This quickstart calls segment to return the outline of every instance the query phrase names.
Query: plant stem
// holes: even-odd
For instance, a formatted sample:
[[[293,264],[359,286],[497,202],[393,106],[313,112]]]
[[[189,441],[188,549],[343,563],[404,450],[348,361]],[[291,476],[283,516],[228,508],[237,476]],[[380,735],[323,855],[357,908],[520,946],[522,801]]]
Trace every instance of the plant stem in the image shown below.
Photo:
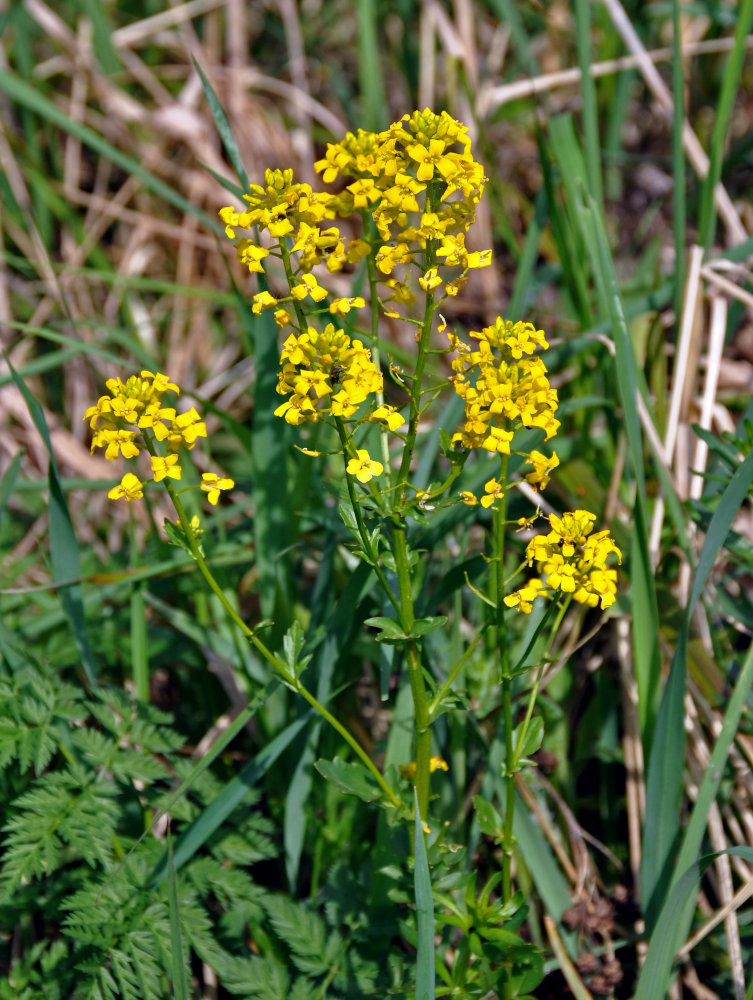
[[[431,740],[429,707],[421,663],[420,649],[416,640],[410,640],[407,646],[406,655],[414,707],[414,721],[416,737],[416,771],[415,786],[419,810],[422,820],[426,821],[428,816]],[[400,590],[401,622],[404,632],[410,635],[414,624],[414,608],[408,552],[404,524],[393,525],[393,551]]]
[[[495,632],[499,657],[505,745],[505,769],[504,774],[505,788],[502,897],[506,903],[512,897],[511,871],[512,858],[515,776],[512,765],[514,758],[512,700],[512,678],[510,674],[509,653],[506,630],[504,595],[504,565],[508,475],[508,455],[501,455],[499,481],[505,491],[495,504],[493,518],[492,554],[494,570],[492,574],[492,598],[495,604]]]
[[[266,646],[243,620],[229,601],[210,570],[200,550],[190,526],[190,522],[180,499],[169,480],[164,480],[192,554],[202,575],[210,588],[219,600],[232,620],[266,660],[272,665],[288,686],[303,697],[338,733],[352,749],[372,774],[392,804],[396,806],[401,805],[400,800],[366,752],[352,735],[301,683],[299,679],[289,672],[286,664],[270,650]]]
[[[346,472],[345,478],[352,509],[355,517],[362,546],[377,577],[385,593],[399,617],[402,613],[401,605],[394,594],[378,561],[378,551],[374,551],[364,522],[362,513],[352,476]],[[348,455],[355,451],[350,438],[341,418],[336,416],[335,420],[343,451],[343,456],[346,467]]]
[[[371,322],[371,347],[372,359],[377,369],[381,372],[381,361],[379,331],[379,322],[380,318],[376,267],[374,253],[370,252],[366,259],[366,263],[370,294]],[[388,489],[392,484],[392,471],[389,459],[389,443],[386,425],[380,423],[379,428],[381,452],[381,459],[384,466]],[[369,241],[373,248],[374,242],[377,236],[375,224],[370,213],[365,210],[362,213],[362,219],[364,235],[368,234]],[[377,404],[380,406],[384,404],[384,397],[383,388],[376,392]]]
[[[514,752],[513,767],[517,767],[521,750],[527,734],[527,730],[531,720],[542,676],[551,651],[552,645],[557,634],[565,614],[572,600],[572,595],[567,595],[566,599],[560,603],[555,620],[550,630],[549,639],[546,650],[541,658],[530,693],[525,716],[520,728],[520,734]]]

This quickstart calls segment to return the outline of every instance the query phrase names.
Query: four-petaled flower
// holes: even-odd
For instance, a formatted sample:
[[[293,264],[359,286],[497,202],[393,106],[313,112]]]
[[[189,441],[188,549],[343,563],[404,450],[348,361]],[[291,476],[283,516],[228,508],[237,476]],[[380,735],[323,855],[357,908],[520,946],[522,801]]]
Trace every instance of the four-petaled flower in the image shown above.
[[[231,479],[226,477],[220,478],[216,473],[202,473],[201,490],[208,494],[208,500],[211,505],[216,505],[220,496],[221,491],[232,489],[236,483]]]
[[[377,461],[371,459],[366,449],[359,449],[357,452],[357,458],[351,458],[348,463],[346,469],[347,473],[355,476],[362,483],[367,483],[375,476],[379,476],[383,471],[383,465]]]
[[[109,490],[108,494],[108,498],[113,499],[123,498],[128,501],[143,497],[143,484],[135,474],[129,472],[124,475],[120,484]]]
[[[178,463],[178,454],[170,454],[165,457],[159,456],[152,456],[151,459],[153,478],[155,482],[159,482],[166,478],[181,480],[182,471],[181,467]]]

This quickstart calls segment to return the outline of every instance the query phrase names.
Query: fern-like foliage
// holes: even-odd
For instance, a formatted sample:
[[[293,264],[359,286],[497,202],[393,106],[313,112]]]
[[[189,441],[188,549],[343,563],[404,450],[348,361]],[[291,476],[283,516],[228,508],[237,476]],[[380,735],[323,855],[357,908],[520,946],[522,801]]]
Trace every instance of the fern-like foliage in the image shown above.
[[[165,714],[132,700],[121,690],[103,689],[89,697],[40,665],[13,656],[12,663],[0,661],[0,792],[3,804],[0,838],[0,1000],[168,1000],[171,996],[173,922],[178,921],[187,981],[204,962],[228,994],[262,1000],[351,1000],[361,997],[400,995],[387,980],[378,950],[385,944],[369,934],[369,920],[359,907],[365,895],[341,865],[325,906],[313,907],[257,884],[254,866],[280,856],[277,826],[259,808],[260,792],[250,788],[243,802],[177,871],[177,902],[170,906],[166,878],[154,885],[154,874],[165,856],[166,844],[147,829],[156,812],[169,803],[172,832],[177,837],[207,809],[224,788],[223,780],[209,768],[196,775],[196,763],[180,753],[184,742]],[[176,783],[193,778],[186,794],[173,802]],[[348,878],[347,905],[333,902]],[[193,975],[193,996],[204,992]]]

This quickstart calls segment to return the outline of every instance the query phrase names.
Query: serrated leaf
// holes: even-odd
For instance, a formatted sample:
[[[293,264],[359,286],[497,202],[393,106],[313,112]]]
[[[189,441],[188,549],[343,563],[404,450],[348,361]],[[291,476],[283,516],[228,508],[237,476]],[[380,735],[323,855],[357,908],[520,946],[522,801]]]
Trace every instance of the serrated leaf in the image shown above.
[[[365,801],[370,802],[377,800],[382,795],[381,790],[373,777],[363,765],[355,762],[347,762],[336,756],[332,761],[321,759],[316,761],[314,766],[325,779],[330,781],[343,792],[347,794],[353,794]]]

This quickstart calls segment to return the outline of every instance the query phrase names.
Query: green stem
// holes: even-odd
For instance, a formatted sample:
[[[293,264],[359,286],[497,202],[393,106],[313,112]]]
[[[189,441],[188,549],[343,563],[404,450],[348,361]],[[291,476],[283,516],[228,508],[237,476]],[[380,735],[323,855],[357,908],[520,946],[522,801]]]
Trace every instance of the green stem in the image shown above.
[[[428,816],[431,746],[430,715],[425,683],[422,670],[420,650],[416,640],[410,640],[407,646],[406,657],[414,706],[414,719],[416,738],[416,773],[415,786],[419,810],[422,820],[426,821]],[[400,590],[401,622],[404,632],[410,635],[414,622],[414,606],[408,552],[404,525],[393,525],[393,551]]]
[[[381,372],[381,363],[379,329],[379,322],[380,318],[376,266],[373,251],[366,258],[367,271],[370,294],[371,322],[371,347],[372,359],[377,369]],[[387,427],[379,423],[381,458],[385,471],[388,489],[392,486],[392,471],[389,459],[389,445]],[[376,228],[371,213],[365,210],[362,213],[362,219],[364,235],[369,234],[369,241],[373,249],[376,236]],[[378,406],[384,405],[384,394],[382,388],[376,394]]]
[[[400,604],[393,592],[379,563],[379,553],[373,549],[366,527],[353,480],[353,476],[346,472],[345,478],[352,509],[354,513],[362,547],[379,582],[398,615],[402,613]],[[355,456],[355,448],[345,426],[340,418],[336,416],[335,421],[343,452],[343,456],[346,467],[348,455]]]
[[[283,238],[279,242],[279,247],[289,289],[296,283],[292,268],[289,252]],[[300,302],[297,298],[293,297],[293,304],[298,322],[299,332],[301,333],[305,332],[308,326],[307,321]]]
[[[504,772],[505,790],[502,897],[506,903],[512,897],[511,871],[512,859],[515,775],[512,765],[514,758],[512,696],[512,678],[510,674],[509,651],[507,640],[504,598],[504,566],[507,502],[508,472],[508,455],[501,455],[499,480],[504,490],[503,496],[495,503],[493,518],[492,558],[494,570],[492,574],[492,596],[495,606],[495,637],[499,656],[505,744],[505,768]]]
[[[429,705],[429,713],[430,721],[433,721],[432,717],[437,709],[450,689],[452,684],[459,673],[478,644],[484,632],[479,632],[475,639],[470,643],[465,652],[450,673],[442,686]]]
[[[232,620],[260,653],[280,675],[287,685],[302,696],[338,733],[352,749],[372,774],[392,804],[396,806],[401,805],[400,800],[369,756],[352,735],[301,683],[299,679],[289,672],[285,663],[272,653],[243,620],[229,601],[210,570],[200,550],[194,534],[191,530],[190,521],[176,491],[169,480],[165,480],[165,485],[172,500],[182,528],[193,556],[203,577]]]
[[[545,666],[548,661],[553,643],[563,619],[572,599],[572,595],[567,595],[566,599],[559,605],[556,618],[551,628],[545,653],[541,656],[541,661],[536,673],[529,697],[525,716],[520,728],[520,734],[514,751],[513,768],[517,769],[521,749],[524,744],[537,697],[538,691]]]

